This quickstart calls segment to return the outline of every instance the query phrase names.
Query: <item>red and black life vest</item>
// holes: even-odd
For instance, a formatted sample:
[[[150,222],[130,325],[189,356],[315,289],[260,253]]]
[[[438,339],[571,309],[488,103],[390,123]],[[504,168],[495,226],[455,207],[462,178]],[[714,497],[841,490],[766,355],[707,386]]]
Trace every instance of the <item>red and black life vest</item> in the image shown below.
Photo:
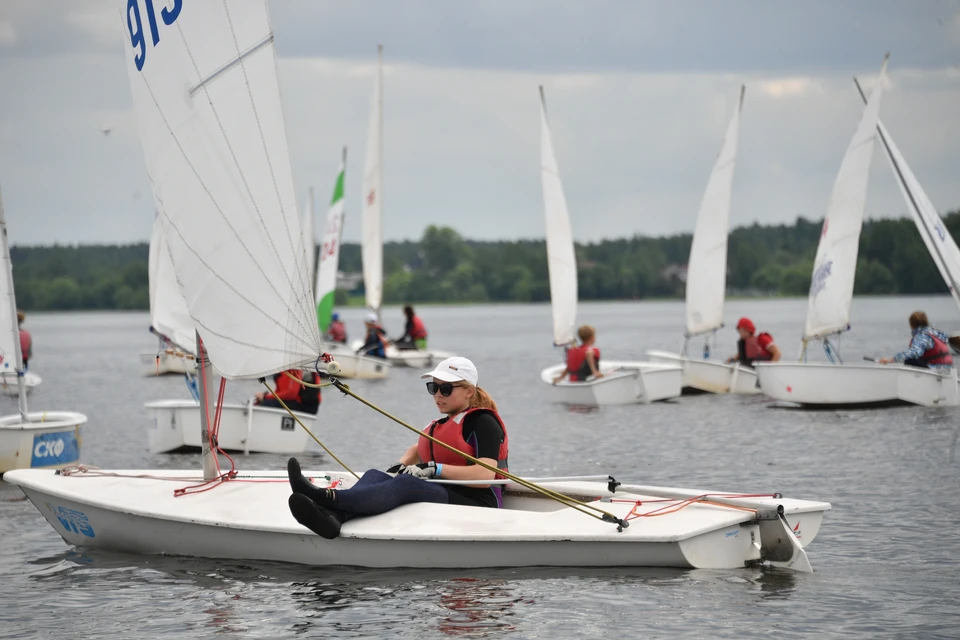
[[[331,321],[328,330],[328,335],[333,342],[341,343],[342,344],[347,342],[347,336],[345,326],[341,320]]]
[[[600,351],[597,347],[593,346],[579,345],[581,346],[569,348],[566,352],[567,371],[569,372],[571,381],[585,381],[592,373],[586,358],[586,354],[592,350],[594,354],[595,365],[599,371]]]
[[[759,336],[771,336],[767,333],[762,333],[757,336],[749,336],[748,338],[738,341],[738,345],[739,359],[740,363],[748,366],[757,361],[770,361],[773,357],[771,353],[764,347],[760,345]]]
[[[464,419],[472,413],[477,411],[488,412],[496,419],[503,433],[503,441],[500,446],[497,459],[497,468],[508,471],[508,435],[504,424],[497,412],[490,409],[471,408],[454,416],[439,419],[428,425],[424,432],[432,437],[476,458],[477,452],[472,445],[463,439],[462,427]],[[419,457],[422,462],[428,462],[432,461],[446,465],[465,466],[467,461],[462,457],[442,447],[436,445],[426,437],[420,436],[417,447]],[[496,478],[503,478],[498,474]]]
[[[951,366],[953,362],[949,347],[945,342],[939,339],[933,332],[927,334],[933,340],[934,346],[923,353],[919,359],[926,363],[929,366]]]
[[[410,338],[414,340],[426,339],[428,334],[424,324],[418,315],[413,315],[410,321],[412,325],[412,327],[409,333]]]

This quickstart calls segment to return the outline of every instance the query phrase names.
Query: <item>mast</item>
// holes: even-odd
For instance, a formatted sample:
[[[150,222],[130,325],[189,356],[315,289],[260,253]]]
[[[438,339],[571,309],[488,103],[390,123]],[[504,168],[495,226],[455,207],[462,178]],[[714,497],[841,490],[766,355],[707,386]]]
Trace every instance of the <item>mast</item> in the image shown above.
[[[25,374],[19,337],[17,309],[12,272],[12,261],[10,256],[6,222],[2,202],[2,194],[0,194],[0,236],[2,236],[2,255],[4,263],[7,292],[9,299],[9,309],[15,356],[15,368],[17,376],[18,392],[18,405],[22,423],[29,422],[24,376]]]
[[[196,358],[199,382],[199,398],[201,422],[201,441],[203,476],[205,483],[218,478],[216,453],[215,448],[216,444],[211,441],[211,420],[210,411],[211,407],[216,408],[211,401],[210,380],[213,374],[212,367],[199,333],[196,331],[197,359]]]

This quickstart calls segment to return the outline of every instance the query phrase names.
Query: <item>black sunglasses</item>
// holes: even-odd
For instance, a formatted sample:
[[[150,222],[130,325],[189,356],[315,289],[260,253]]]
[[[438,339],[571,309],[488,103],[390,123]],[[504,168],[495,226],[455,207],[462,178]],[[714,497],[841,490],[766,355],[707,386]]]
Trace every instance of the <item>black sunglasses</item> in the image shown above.
[[[434,396],[438,390],[443,397],[448,397],[452,394],[453,390],[457,385],[449,383],[444,383],[438,384],[432,381],[426,383],[426,387],[429,395]]]

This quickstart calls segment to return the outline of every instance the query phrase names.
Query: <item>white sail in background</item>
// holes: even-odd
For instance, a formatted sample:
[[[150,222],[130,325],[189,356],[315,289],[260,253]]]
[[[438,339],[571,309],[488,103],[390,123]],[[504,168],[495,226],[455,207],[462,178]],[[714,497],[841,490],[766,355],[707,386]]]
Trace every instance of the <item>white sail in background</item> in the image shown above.
[[[546,240],[554,336],[554,343],[559,346],[575,342],[576,319],[578,295],[577,270],[573,239],[567,205],[557,164],[547,117],[544,90],[540,86],[541,108],[541,178],[546,226]]]
[[[956,302],[960,307],[960,250],[931,202],[882,123],[878,121],[878,128],[884,148],[896,179],[920,234],[929,252]]]
[[[325,224],[320,253],[316,290],[318,327],[325,333],[329,326],[335,303],[335,296],[344,213],[344,189],[346,154],[346,148],[344,148],[342,158]]]
[[[727,266],[727,252],[732,186],[738,143],[740,114],[742,110],[745,87],[741,87],[738,104],[728,126],[720,152],[713,167],[699,211],[692,241],[686,281],[686,331],[688,336],[715,330],[722,326]]]
[[[273,39],[264,0],[154,3],[136,0],[122,3],[129,76],[146,165],[171,258],[190,315],[215,367],[227,378],[258,377],[314,362],[321,348],[283,120]]]
[[[304,210],[302,225],[303,229],[303,241],[305,249],[307,262],[307,271],[308,277],[312,280],[314,276],[315,268],[316,249],[315,230],[315,213],[313,187],[308,189],[307,201]]]
[[[155,220],[149,246],[148,276],[149,286],[151,324],[155,330],[173,342],[180,350],[194,354],[196,346],[195,328],[181,291],[163,232],[163,226],[159,216]]]
[[[816,256],[811,281],[804,335],[805,340],[848,330],[861,230],[882,91],[887,62],[885,58],[878,81],[863,111],[859,124],[843,159],[829,201]]]
[[[3,210],[2,200],[0,200],[0,232],[3,236],[2,241],[2,256],[4,273],[0,274],[0,372],[12,374],[23,370],[22,355],[20,351],[19,326],[17,319],[17,309],[12,276],[12,263],[9,250],[6,222]],[[26,413],[26,405],[20,407],[22,415]],[[21,399],[25,404],[25,396],[21,394]]]
[[[383,277],[381,216],[382,208],[382,46],[378,46],[378,61],[368,129],[363,183],[362,220],[362,265],[367,307],[379,314],[382,301],[382,281]]]

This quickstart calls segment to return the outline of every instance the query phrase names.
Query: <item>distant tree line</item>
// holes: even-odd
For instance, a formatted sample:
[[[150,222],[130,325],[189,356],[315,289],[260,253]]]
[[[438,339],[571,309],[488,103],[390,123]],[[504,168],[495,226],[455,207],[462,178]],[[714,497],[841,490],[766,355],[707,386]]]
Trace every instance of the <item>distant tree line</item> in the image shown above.
[[[534,302],[550,300],[545,245],[543,240],[496,241],[486,242],[466,240],[450,227],[429,226],[419,241],[387,242],[384,247],[384,300],[388,303],[453,302]],[[119,246],[106,245],[35,247],[15,247],[11,249],[18,306],[24,310],[148,309],[147,243]],[[689,257],[690,233],[658,238],[640,236],[576,245],[579,297],[583,300],[684,296],[683,268]],[[822,223],[799,217],[793,225],[752,226],[733,229],[729,237],[727,286],[730,292],[741,295],[806,296]],[[861,236],[855,290],[856,294],[944,294],[947,290],[911,219],[887,219],[865,222]],[[360,245],[348,243],[341,246],[340,271],[361,271]],[[960,210],[945,216],[945,225],[954,238],[960,238]],[[362,282],[354,292],[338,291],[339,303],[362,293]]]

